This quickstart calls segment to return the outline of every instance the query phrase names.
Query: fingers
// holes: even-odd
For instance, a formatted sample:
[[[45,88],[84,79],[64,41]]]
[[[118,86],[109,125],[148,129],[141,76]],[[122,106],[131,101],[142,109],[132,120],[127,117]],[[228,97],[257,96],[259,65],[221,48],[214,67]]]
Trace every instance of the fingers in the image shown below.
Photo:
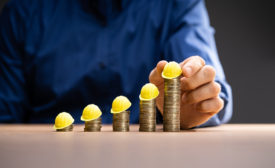
[[[157,86],[158,86],[163,83],[164,80],[163,79],[161,75],[162,72],[164,67],[167,63],[167,61],[162,60],[164,61],[159,61],[157,65],[151,72],[149,76],[149,81]]]
[[[193,56],[191,57],[190,57],[181,63],[182,70],[183,76],[187,77],[188,78],[192,76],[198,72],[205,64],[205,62],[201,57],[197,56]]]
[[[216,73],[213,67],[209,66],[210,65],[205,65],[205,66],[201,68],[201,70],[194,75],[189,78],[184,77],[182,78],[181,79],[181,87],[183,91],[194,90],[192,89],[198,88],[198,87],[210,82],[214,80]]]
[[[202,124],[209,120],[209,119],[220,111],[224,106],[224,101],[219,97],[213,97],[215,98],[208,99],[196,104],[186,105],[188,106],[182,106],[183,108],[183,110],[181,114],[181,128],[184,129],[189,129]]]
[[[209,99],[201,102],[197,104],[197,109],[199,112],[206,113],[213,113],[215,114],[219,112],[224,106],[224,101],[219,97],[214,97],[216,98]]]
[[[163,86],[164,80],[161,75],[162,71],[163,71],[164,67],[167,63],[167,61],[161,61],[159,62],[158,62],[157,66],[152,70],[149,76],[149,81],[157,86],[160,92],[158,97],[157,98],[157,103],[156,101],[157,106],[161,113],[162,113],[163,109],[163,99],[164,95],[163,91],[164,85]]]
[[[221,85],[213,81],[200,87],[195,90],[188,92],[184,94],[183,94],[182,98],[182,102],[186,104],[192,104],[201,102],[201,101],[216,97],[218,96],[221,90]]]

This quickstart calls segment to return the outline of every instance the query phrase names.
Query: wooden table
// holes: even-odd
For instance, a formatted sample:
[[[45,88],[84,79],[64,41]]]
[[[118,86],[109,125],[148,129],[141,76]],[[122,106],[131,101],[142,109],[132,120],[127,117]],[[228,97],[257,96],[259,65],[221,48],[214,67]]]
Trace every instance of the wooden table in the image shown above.
[[[230,124],[217,127],[197,129],[175,133],[170,133],[162,132],[160,125],[157,132],[146,133],[138,132],[138,125],[131,125],[130,132],[112,132],[112,127],[109,125],[103,125],[102,132],[83,132],[83,125],[76,125],[73,132],[54,132],[51,125],[0,125],[0,168],[50,168],[54,167],[65,168],[86,168],[109,167],[113,168],[118,167],[136,167],[140,168],[151,167],[164,167],[169,168],[180,167],[197,168],[195,167],[226,168],[240,167],[259,168],[275,167],[275,124],[255,124],[251,125],[239,124],[237,125]]]

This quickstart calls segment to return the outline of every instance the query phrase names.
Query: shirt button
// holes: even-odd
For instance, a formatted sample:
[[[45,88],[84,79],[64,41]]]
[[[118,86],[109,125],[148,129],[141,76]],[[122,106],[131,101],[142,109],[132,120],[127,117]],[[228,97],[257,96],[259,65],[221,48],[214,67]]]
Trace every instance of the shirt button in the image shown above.
[[[102,69],[106,69],[106,64],[105,66],[104,62],[99,62],[99,67]]]

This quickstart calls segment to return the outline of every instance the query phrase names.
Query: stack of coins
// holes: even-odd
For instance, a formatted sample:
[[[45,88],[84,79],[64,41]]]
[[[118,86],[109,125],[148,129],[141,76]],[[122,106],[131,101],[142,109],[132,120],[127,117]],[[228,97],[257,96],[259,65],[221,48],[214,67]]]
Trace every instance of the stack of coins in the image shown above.
[[[181,94],[180,77],[175,77],[177,78],[169,79],[164,79],[164,99],[163,118],[163,128],[165,132],[175,132],[180,131],[180,100]]]
[[[53,127],[56,131],[61,132],[68,132],[73,130],[73,123],[74,121],[73,117],[68,113],[66,112],[62,112],[58,114],[55,119],[55,123]]]
[[[56,129],[56,131],[61,132],[68,132],[73,130],[73,124],[71,124],[71,125],[62,129]]]
[[[85,125],[84,132],[100,132],[101,130],[101,126],[102,128],[101,123],[102,125],[101,118],[100,116],[99,118],[98,118],[94,120],[89,121],[85,121]]]
[[[120,132],[128,132],[129,130],[129,119],[130,111],[124,111],[117,113],[113,113],[113,131]]]
[[[144,132],[152,132],[156,130],[156,100],[154,99],[150,99],[152,100],[141,100],[140,103],[140,113],[139,120],[140,126],[139,131]]]

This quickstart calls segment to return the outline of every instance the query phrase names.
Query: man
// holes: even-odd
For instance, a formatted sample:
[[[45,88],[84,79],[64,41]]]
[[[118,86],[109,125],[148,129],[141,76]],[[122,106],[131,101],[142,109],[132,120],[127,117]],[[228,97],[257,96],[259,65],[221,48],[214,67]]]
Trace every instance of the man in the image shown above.
[[[160,75],[164,66],[167,62],[163,60],[180,62],[183,73],[181,80],[182,91],[181,112],[181,127],[185,129],[201,126],[212,126],[227,122],[230,118],[232,113],[232,99],[230,87],[227,83],[220,63],[217,54],[213,35],[214,31],[210,25],[204,1],[200,0],[156,0],[152,1],[140,0],[133,1],[129,0],[44,0],[40,1],[32,0],[11,0],[4,8],[1,14],[0,23],[0,122],[46,123],[54,121],[54,117],[61,111],[69,111],[78,123],[83,108],[88,104],[93,103],[98,105],[103,112],[102,123],[112,123],[112,117],[110,113],[112,99],[119,95],[124,95],[129,98],[132,103],[130,119],[132,123],[138,123],[138,96],[142,85],[148,82],[148,73],[150,82],[154,83],[160,90],[160,95],[157,100],[157,105],[161,113],[163,104],[163,80]]]

